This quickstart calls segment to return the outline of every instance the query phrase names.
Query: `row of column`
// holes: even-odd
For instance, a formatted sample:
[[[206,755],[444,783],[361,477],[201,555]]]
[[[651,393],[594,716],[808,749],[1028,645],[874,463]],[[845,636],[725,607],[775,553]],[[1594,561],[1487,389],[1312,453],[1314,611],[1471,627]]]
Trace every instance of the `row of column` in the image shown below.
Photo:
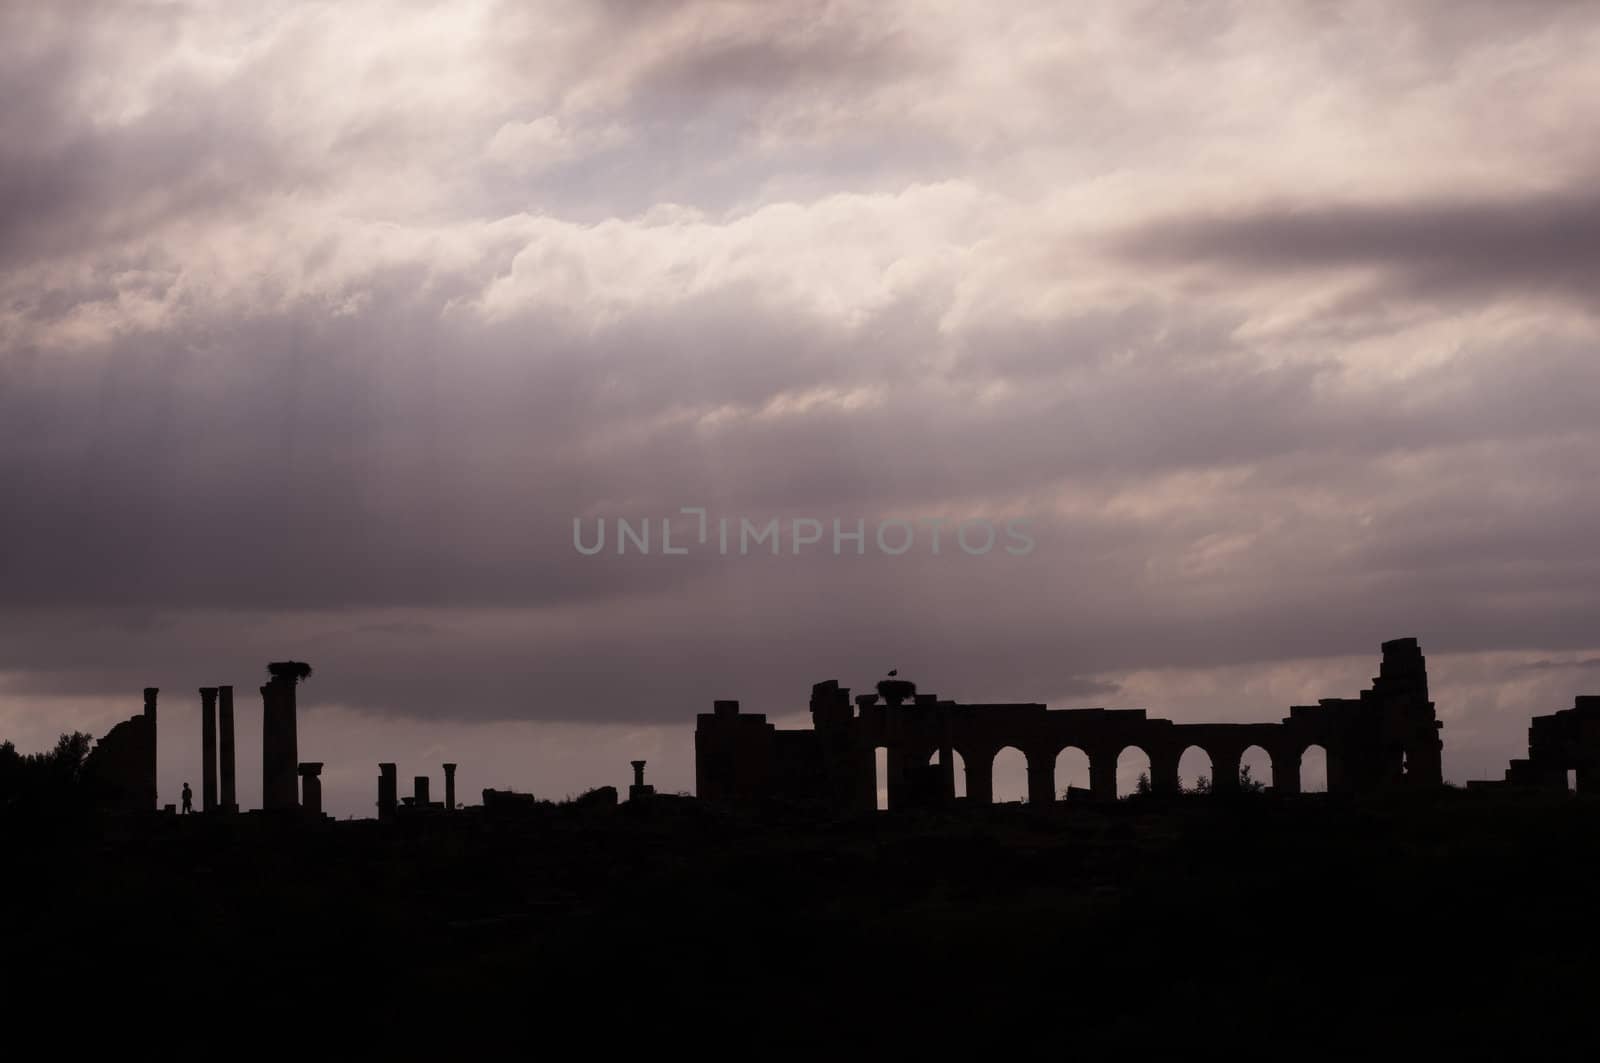
[[[378,780],[378,807],[380,819],[390,819],[395,815],[399,805],[397,789],[397,765],[393,763],[379,763],[380,773]],[[425,809],[431,805],[431,788],[429,776],[424,775],[414,776],[413,807]],[[444,808],[452,812],[456,807],[455,780],[456,763],[442,764],[445,785]]]
[[[1056,752],[1029,757],[1024,753],[1027,761],[1028,801],[1035,804],[1049,803],[1056,800],[1055,782]],[[979,803],[993,803],[993,761],[999,750],[964,756],[968,799]],[[1117,796],[1117,770],[1121,749],[1114,754],[1090,755],[1090,793],[1095,800],[1115,800]],[[1172,795],[1180,792],[1179,762],[1182,756],[1180,752],[1149,755],[1151,788],[1154,793]],[[1237,792],[1240,788],[1240,774],[1243,751],[1233,753],[1212,754],[1212,792]],[[1279,794],[1296,794],[1301,791],[1299,764],[1288,765],[1284,757],[1272,758],[1272,785]],[[953,784],[953,759],[941,749],[948,770]],[[893,762],[896,751],[891,749],[888,756]],[[1330,753],[1330,774],[1333,759]]]
[[[202,811],[208,813],[219,811],[237,812],[233,691],[231,686],[199,688],[202,704]]]
[[[320,815],[322,811],[321,762],[299,762],[297,758],[297,709],[293,684],[275,680],[261,688],[263,699],[263,809],[300,809]],[[202,703],[202,769],[201,812],[237,812],[234,711],[232,686],[198,688]],[[154,699],[147,691],[147,703]]]

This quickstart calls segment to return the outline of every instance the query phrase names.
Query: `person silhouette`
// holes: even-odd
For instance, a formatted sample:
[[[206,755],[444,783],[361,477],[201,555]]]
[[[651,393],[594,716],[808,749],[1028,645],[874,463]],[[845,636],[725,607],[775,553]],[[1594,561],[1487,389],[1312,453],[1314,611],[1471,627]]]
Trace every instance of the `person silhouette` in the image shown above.
[[[181,794],[182,804],[182,814],[188,814],[192,813],[192,792],[189,783],[185,782],[183,786]]]

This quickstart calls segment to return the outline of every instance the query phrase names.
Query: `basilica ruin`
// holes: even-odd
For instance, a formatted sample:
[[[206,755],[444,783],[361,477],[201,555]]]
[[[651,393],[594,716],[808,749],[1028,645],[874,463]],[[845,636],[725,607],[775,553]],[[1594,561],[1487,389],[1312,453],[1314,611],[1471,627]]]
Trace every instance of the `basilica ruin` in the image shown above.
[[[1030,804],[1055,801],[1055,763],[1061,751],[1074,747],[1087,755],[1090,766],[1089,798],[1106,801],[1117,798],[1117,758],[1130,746],[1142,750],[1150,761],[1150,788],[1156,795],[1179,793],[1179,761],[1186,749],[1197,746],[1212,759],[1214,792],[1239,789],[1241,757],[1254,745],[1271,757],[1271,790],[1282,795],[1301,792],[1301,756],[1313,745],[1326,751],[1329,792],[1352,793],[1397,787],[1437,787],[1443,785],[1440,728],[1429,694],[1424,657],[1414,637],[1384,642],[1378,677],[1355,698],[1324,698],[1316,705],[1292,707],[1281,723],[1187,723],[1149,717],[1144,709],[1051,709],[1040,703],[962,704],[915,692],[913,685],[895,679],[879,684],[879,692],[855,696],[832,680],[814,685],[810,701],[812,730],[780,730],[761,714],[741,713],[738,701],[717,701],[711,713],[698,715],[696,734],[696,791],[704,799],[743,802],[775,800],[821,805],[843,810],[870,810],[877,806],[876,751],[886,750],[887,803],[891,809],[952,802],[955,796],[955,756],[965,764],[967,801],[982,804],[993,802],[993,760],[1004,747],[1018,748],[1026,756]]]

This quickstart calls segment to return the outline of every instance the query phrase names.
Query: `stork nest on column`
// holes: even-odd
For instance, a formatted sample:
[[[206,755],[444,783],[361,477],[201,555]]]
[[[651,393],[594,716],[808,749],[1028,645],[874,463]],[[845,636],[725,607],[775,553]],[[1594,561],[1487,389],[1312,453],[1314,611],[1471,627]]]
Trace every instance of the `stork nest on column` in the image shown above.
[[[272,662],[267,665],[267,669],[274,681],[284,681],[292,683],[308,678],[312,673],[312,667],[307,663],[295,661]]]

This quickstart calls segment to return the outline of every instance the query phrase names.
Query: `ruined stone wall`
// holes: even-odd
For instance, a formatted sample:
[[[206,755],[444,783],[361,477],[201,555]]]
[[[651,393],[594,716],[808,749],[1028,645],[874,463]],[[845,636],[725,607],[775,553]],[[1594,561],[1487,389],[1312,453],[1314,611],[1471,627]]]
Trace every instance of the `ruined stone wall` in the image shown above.
[[[1307,748],[1320,745],[1328,755],[1330,792],[1442,784],[1440,727],[1428,695],[1425,662],[1414,638],[1384,642],[1380,675],[1355,699],[1325,699],[1315,706],[1295,706],[1279,724],[1183,724],[1148,717],[1144,709],[1050,709],[1039,703],[964,705],[923,694],[882,704],[872,693],[849,699],[849,691],[830,680],[812,688],[812,731],[776,731],[763,716],[739,714],[737,702],[718,702],[717,712],[697,717],[697,793],[712,800],[781,799],[819,801],[843,808],[875,808],[875,749],[887,750],[887,788],[890,808],[953,800],[953,753],[959,753],[967,771],[967,799],[981,804],[992,801],[992,763],[1002,749],[1015,746],[1027,758],[1029,801],[1039,803],[1055,800],[1054,770],[1057,756],[1068,747],[1084,751],[1091,763],[1091,793],[1099,800],[1115,799],[1117,760],[1130,747],[1143,751],[1150,760],[1152,788],[1159,793],[1178,793],[1178,764],[1186,749],[1197,746],[1211,758],[1214,790],[1238,790],[1242,757],[1251,746],[1260,746],[1272,761],[1271,786],[1280,793],[1300,792],[1300,763]]]

